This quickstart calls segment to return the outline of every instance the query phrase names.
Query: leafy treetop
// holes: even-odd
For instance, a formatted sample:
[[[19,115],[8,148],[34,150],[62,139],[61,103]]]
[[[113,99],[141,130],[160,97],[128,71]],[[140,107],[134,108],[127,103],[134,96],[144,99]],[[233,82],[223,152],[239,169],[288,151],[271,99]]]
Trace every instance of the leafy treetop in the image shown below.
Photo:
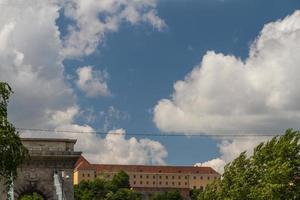
[[[224,172],[222,179],[216,181],[207,187],[204,192],[199,194],[198,199],[201,200],[241,200],[265,200],[269,199],[276,200],[285,200],[300,199],[300,184],[299,180],[300,174],[300,132],[288,129],[285,134],[279,137],[275,137],[266,143],[262,143],[255,148],[252,156],[247,157],[245,152],[241,153],[237,158],[226,166]]]

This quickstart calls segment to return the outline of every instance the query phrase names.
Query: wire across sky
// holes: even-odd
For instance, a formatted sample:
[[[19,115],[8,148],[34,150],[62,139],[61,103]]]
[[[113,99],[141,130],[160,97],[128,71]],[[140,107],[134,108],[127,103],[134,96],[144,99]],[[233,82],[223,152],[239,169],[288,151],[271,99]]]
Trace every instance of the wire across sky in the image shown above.
[[[281,135],[285,131],[279,130],[226,130],[203,130],[202,132],[196,133],[150,133],[143,131],[130,132],[126,132],[125,136],[136,136],[159,137],[272,137]],[[105,135],[112,134],[121,135],[124,133],[118,133],[99,131],[84,131],[64,130],[48,129],[28,128],[15,128],[20,132],[28,132],[51,133],[59,133],[82,134],[88,134]]]

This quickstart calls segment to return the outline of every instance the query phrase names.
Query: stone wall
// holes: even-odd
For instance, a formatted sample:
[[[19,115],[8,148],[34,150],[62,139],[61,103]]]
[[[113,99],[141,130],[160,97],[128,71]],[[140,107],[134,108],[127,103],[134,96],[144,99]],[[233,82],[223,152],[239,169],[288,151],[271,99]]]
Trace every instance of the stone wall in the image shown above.
[[[73,172],[75,164],[82,152],[74,152],[74,145],[77,140],[51,139],[34,139],[22,139],[23,143],[29,151],[30,156],[30,160],[27,161],[18,168],[18,176],[14,182],[14,194],[15,200],[18,200],[22,195],[36,192],[43,196],[47,200],[57,200],[56,190],[54,186],[54,172],[59,174],[61,184],[62,182],[66,200],[74,200],[73,177]],[[0,183],[0,199],[3,200],[7,199],[6,195],[7,193],[6,189]],[[65,177],[61,177],[63,173]]]

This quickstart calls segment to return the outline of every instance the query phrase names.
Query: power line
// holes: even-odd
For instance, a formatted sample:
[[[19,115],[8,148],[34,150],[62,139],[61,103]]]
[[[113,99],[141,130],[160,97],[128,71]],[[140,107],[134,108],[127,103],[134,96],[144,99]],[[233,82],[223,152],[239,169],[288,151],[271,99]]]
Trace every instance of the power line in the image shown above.
[[[181,133],[148,133],[142,132],[140,133],[126,132],[125,136],[137,136],[158,137],[272,137],[281,135],[282,131],[270,130],[248,130],[247,129],[248,133],[246,133],[245,130],[211,130],[202,132],[209,132],[212,134],[202,133],[193,134],[185,133],[187,134]],[[122,133],[115,133],[100,131],[82,131],[64,130],[46,129],[24,128],[15,128],[19,131],[24,132],[22,131],[27,131],[45,133],[61,133],[86,134],[107,135],[109,134],[122,135]],[[227,132],[244,132],[244,133],[235,134],[231,134]],[[267,131],[271,131],[274,133],[268,133],[270,134],[262,133]],[[250,134],[249,132],[256,132],[256,134]],[[278,134],[276,133],[281,132]],[[222,132],[224,133],[219,133]]]

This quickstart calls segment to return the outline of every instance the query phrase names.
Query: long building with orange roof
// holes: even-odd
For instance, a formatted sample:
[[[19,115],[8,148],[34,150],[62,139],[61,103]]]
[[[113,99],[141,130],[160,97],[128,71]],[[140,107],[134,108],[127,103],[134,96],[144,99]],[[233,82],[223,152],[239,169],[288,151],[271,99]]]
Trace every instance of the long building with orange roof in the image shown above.
[[[129,179],[131,187],[135,190],[141,192],[144,196],[148,196],[155,192],[165,191],[174,189],[179,190],[183,197],[188,197],[190,189],[205,189],[206,185],[216,179],[220,178],[220,174],[210,167],[186,166],[164,166],[142,165],[126,165],[104,164],[92,164],[87,161],[82,155],[76,164],[74,172],[74,184],[78,184],[83,180],[87,181],[91,181],[97,178],[101,178],[110,179],[117,173],[122,170],[126,172],[129,175],[130,179]]]

